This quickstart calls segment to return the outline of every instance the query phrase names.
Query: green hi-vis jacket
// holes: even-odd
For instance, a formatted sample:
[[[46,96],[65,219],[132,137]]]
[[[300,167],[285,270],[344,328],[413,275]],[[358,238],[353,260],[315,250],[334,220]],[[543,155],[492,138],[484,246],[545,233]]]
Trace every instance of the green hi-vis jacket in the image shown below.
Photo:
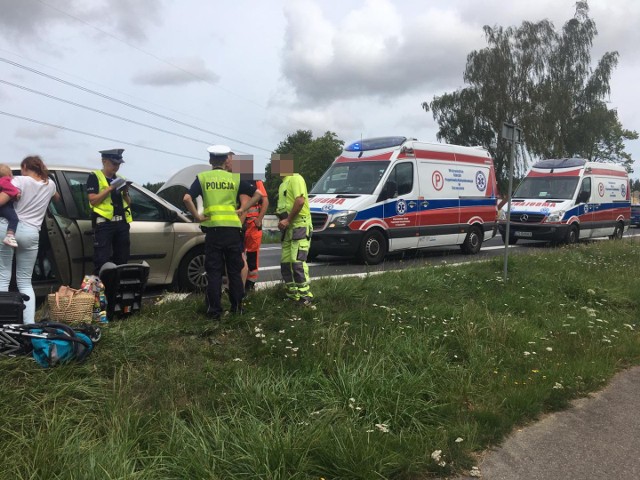
[[[240,220],[236,212],[237,197],[239,189],[240,179],[239,174],[234,174],[221,169],[216,169],[203,172],[197,175],[201,185],[204,207],[204,215],[209,218],[200,224],[204,227],[242,227]]]

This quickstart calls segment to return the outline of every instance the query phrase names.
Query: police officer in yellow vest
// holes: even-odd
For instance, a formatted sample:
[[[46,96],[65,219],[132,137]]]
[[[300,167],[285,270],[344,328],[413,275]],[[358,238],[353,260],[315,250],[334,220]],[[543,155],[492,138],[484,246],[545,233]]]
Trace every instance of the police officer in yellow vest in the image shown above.
[[[201,228],[205,233],[205,269],[208,279],[206,295],[207,316],[218,321],[222,314],[221,298],[222,280],[226,268],[229,284],[230,312],[242,314],[242,300],[244,296],[244,287],[241,275],[244,264],[243,254],[242,227],[239,217],[244,214],[261,199],[261,194],[255,187],[240,179],[240,175],[231,173],[232,154],[228,146],[214,145],[208,148],[209,159],[212,169],[198,174],[188,192],[184,195],[183,202],[196,221],[201,222]],[[201,195],[204,207],[203,214],[199,213],[193,201]],[[240,194],[249,196],[237,209],[237,204]]]
[[[101,267],[108,262],[112,262],[118,265],[127,263],[130,255],[130,247],[129,224],[132,220],[130,207],[131,201],[128,191],[128,184],[123,177],[117,175],[120,166],[124,161],[122,155],[124,149],[101,150],[103,168],[92,172],[88,178],[86,186],[89,201],[92,212],[92,220],[94,232],[94,273],[98,275]]]

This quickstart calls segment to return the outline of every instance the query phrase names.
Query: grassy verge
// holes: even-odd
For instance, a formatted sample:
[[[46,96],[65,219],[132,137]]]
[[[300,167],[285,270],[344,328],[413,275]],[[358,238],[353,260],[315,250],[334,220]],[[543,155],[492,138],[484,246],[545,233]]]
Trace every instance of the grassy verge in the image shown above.
[[[212,324],[203,318],[202,296],[146,309],[139,316],[109,324],[99,345],[86,363],[43,370],[28,358],[0,358],[1,478],[182,479],[420,479],[467,469],[472,465],[472,454],[498,441],[515,426],[535,419],[541,413],[564,408],[569,400],[602,387],[614,373],[640,359],[638,309],[640,301],[640,244],[624,241],[598,243],[511,257],[509,284],[502,284],[502,259],[464,266],[431,267],[358,279],[317,281],[312,284],[319,305],[314,311],[286,303],[278,289],[252,294],[246,316]]]

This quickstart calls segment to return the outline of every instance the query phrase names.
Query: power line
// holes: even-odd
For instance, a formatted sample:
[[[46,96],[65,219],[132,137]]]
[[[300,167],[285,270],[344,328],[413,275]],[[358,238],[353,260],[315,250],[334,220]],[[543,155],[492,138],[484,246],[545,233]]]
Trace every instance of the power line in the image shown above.
[[[185,139],[194,141],[200,143],[207,144],[211,143],[208,140],[204,140],[191,137],[177,133],[157,127],[133,120],[97,109],[81,104],[49,94],[23,86],[4,80],[0,79],[0,83],[12,86],[28,92],[36,94],[65,103],[117,119],[130,123],[148,128],[164,133],[176,136]]]
[[[65,80],[16,62],[10,60],[0,56],[0,61],[50,79],[54,80],[63,84],[100,97],[120,104],[128,107],[186,127],[190,128],[219,137],[227,140],[271,153],[272,150],[245,142],[223,135],[219,133],[207,130],[152,111],[118,99],[102,93]]]
[[[70,128],[63,126],[49,123],[18,115],[2,111],[0,111],[0,115],[11,117],[42,125],[68,131],[79,134],[126,145],[137,147],[143,149],[180,157],[202,161],[202,158],[185,155],[160,149],[158,149],[120,140]]]

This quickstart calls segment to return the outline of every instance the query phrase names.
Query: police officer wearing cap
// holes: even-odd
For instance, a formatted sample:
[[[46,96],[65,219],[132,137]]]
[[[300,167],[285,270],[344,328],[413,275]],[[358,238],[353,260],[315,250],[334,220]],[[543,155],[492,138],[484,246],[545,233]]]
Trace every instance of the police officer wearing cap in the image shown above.
[[[88,178],[86,186],[89,201],[92,212],[92,221],[94,232],[94,272],[97,276],[101,268],[106,262],[112,262],[118,265],[127,264],[130,254],[130,247],[129,224],[132,220],[130,207],[131,201],[128,191],[128,184],[123,177],[117,175],[120,166],[124,161],[122,155],[124,149],[101,150],[103,168],[92,172]]]
[[[218,321],[222,314],[221,298],[222,280],[226,268],[229,283],[230,313],[242,313],[242,300],[244,296],[244,287],[241,274],[244,265],[241,216],[261,199],[261,193],[245,181],[240,181],[240,175],[231,173],[232,158],[231,149],[223,145],[213,145],[208,148],[209,159],[212,169],[198,174],[188,192],[184,195],[183,202],[193,218],[201,223],[201,228],[205,233],[205,269],[208,279],[206,295],[207,316]],[[203,214],[199,213],[194,203],[194,199],[201,195],[204,207]],[[242,202],[238,209],[237,205],[241,194],[251,198]]]

